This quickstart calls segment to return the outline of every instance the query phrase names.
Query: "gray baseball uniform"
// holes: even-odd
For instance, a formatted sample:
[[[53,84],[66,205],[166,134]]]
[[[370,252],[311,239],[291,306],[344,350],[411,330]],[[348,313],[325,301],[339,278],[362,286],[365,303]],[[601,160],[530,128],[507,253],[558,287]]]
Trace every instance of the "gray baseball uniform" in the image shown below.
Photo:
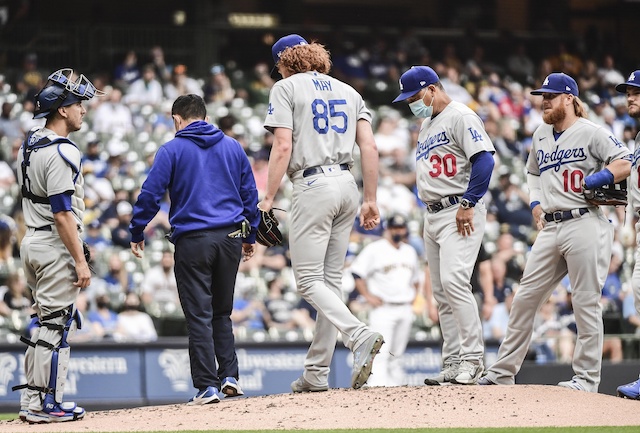
[[[305,363],[304,380],[315,386],[326,386],[338,329],[342,334],[345,345],[351,349],[359,346],[373,334],[369,329],[352,314],[342,299],[342,274],[349,241],[349,236],[358,208],[360,196],[356,182],[349,169],[353,162],[352,154],[356,135],[356,125],[359,120],[371,121],[371,115],[362,98],[352,87],[330,76],[314,72],[298,73],[277,82],[271,90],[268,112],[264,124],[267,129],[282,127],[293,130],[292,153],[287,173],[293,184],[293,192],[290,216],[289,238],[292,264],[299,292],[318,312],[314,338],[310,346]]]
[[[640,133],[639,131],[635,139],[635,150],[633,155],[631,173],[630,173],[628,193],[630,207],[637,217],[640,214]],[[632,276],[632,286],[634,293],[634,297],[636,310],[640,313],[640,220],[635,224],[636,240],[635,263]]]
[[[433,293],[437,302],[441,330],[443,337],[443,360],[445,364],[459,364],[462,360],[482,365],[484,350],[481,325],[477,304],[471,290],[470,279],[485,231],[486,209],[482,200],[476,203],[473,222],[475,229],[469,236],[461,236],[458,232],[456,222],[457,203],[466,191],[469,183],[472,156],[484,151],[494,153],[494,147],[478,115],[462,103],[452,101],[434,119],[428,118],[423,122],[419,135],[416,153],[417,167],[417,185],[420,198],[427,204],[424,233],[427,260],[431,274]]]
[[[31,291],[34,301],[34,308],[40,320],[64,310],[74,303],[80,289],[72,284],[78,279],[73,265],[74,260],[58,234],[50,204],[37,203],[23,197],[22,204],[27,231],[21,245],[21,257],[28,287]],[[83,178],[80,169],[81,153],[75,146],[67,141],[34,150],[29,158],[28,175],[31,192],[39,197],[47,197],[67,191],[74,191],[71,200],[72,213],[78,226],[78,243],[82,242],[80,236],[84,206]],[[28,383],[44,387],[49,386],[52,360],[51,348],[35,344],[27,349],[25,356],[25,371]],[[52,327],[41,326],[37,328],[31,338],[31,342],[44,341],[55,347],[59,346],[62,340],[61,332],[54,325],[65,326],[68,316],[61,316],[46,321],[53,324]],[[23,395],[22,407],[28,407],[34,410],[42,410],[41,392],[28,388]],[[31,135],[32,144],[45,137],[53,141],[61,138],[48,129],[44,128]],[[65,379],[58,377],[58,392],[61,397]],[[25,181],[22,172],[18,170],[18,182],[22,186]],[[23,152],[21,147],[17,161],[20,167],[23,160]]]
[[[602,312],[600,304],[601,291],[608,272],[614,229],[601,210],[587,203],[583,197],[581,184],[585,177],[602,169],[613,160],[629,158],[629,150],[608,131],[583,117],[579,119],[556,139],[552,125],[543,124],[533,133],[532,146],[527,163],[529,182],[532,187],[532,201],[537,198],[545,214],[546,225],[539,233],[528,257],[520,287],[514,298],[506,337],[500,347],[497,360],[486,375],[489,381],[500,384],[512,384],[528,350],[532,334],[535,314],[564,277],[568,274],[572,287],[572,301],[577,327],[577,339],[573,359],[574,381],[587,391],[597,392],[600,381],[603,335]]]

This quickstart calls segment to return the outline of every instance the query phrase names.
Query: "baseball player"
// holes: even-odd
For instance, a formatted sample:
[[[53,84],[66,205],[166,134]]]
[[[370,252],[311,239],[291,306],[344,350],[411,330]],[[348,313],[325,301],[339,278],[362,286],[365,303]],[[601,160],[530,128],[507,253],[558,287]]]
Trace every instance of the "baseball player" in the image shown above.
[[[454,101],[446,94],[437,74],[429,66],[414,66],[400,77],[400,94],[393,102],[406,101],[416,117],[424,118],[418,137],[416,156],[417,185],[420,198],[426,205],[424,236],[432,289],[436,300],[443,340],[443,370],[438,374],[425,380],[426,385],[439,385],[444,383],[475,384],[483,371],[484,344],[482,337],[482,328],[476,300],[472,294],[470,280],[485,230],[486,209],[482,198],[487,191],[494,164],[493,155],[495,150],[480,118],[464,104]]]
[[[369,324],[372,329],[383,334],[386,343],[380,352],[373,367],[372,374],[367,382],[368,386],[397,386],[405,384],[401,360],[409,339],[414,316],[412,309],[412,305],[417,293],[420,276],[420,267],[416,250],[406,242],[408,235],[407,221],[404,216],[397,214],[390,217],[387,221],[383,238],[366,245],[351,264],[351,271],[355,280],[356,289],[372,307],[369,313]]]
[[[336,329],[342,333],[344,345],[354,352],[352,387],[358,389],[368,380],[374,358],[383,343],[383,335],[372,331],[351,313],[341,297],[342,274],[352,225],[358,209],[359,191],[350,169],[353,164],[354,143],[360,147],[364,187],[364,196],[360,211],[360,223],[367,231],[379,225],[379,213],[376,202],[378,156],[371,125],[371,115],[362,98],[352,87],[328,75],[331,63],[328,51],[318,43],[309,43],[299,35],[291,34],[280,39],[272,46],[272,55],[282,79],[271,89],[264,127],[275,135],[270,157],[266,193],[258,208],[270,211],[285,171],[293,185],[289,235],[292,266],[300,294],[318,311],[314,336],[307,354],[303,375],[291,384],[292,392],[324,391],[328,389],[328,376],[337,336]]]
[[[629,198],[630,206],[636,217],[640,215],[640,181],[639,177],[640,163],[640,131],[635,139],[635,148],[632,160],[632,164],[629,183]],[[616,90],[621,93],[625,93],[627,98],[628,114],[632,117],[637,119],[640,118],[640,70],[633,71],[626,82],[616,86]],[[637,247],[635,255],[635,264],[632,277],[632,286],[634,294],[635,304],[636,309],[640,312],[640,235],[640,221],[637,221],[635,227],[636,233]],[[626,398],[636,399],[640,399],[640,379],[628,384],[617,387],[618,396]]]
[[[573,78],[563,73],[551,73],[544,81],[542,87],[530,92],[543,98],[543,124],[538,127],[532,137],[532,146],[527,163],[527,178],[530,189],[532,213],[539,232],[526,263],[519,289],[514,298],[505,339],[500,347],[497,360],[478,384],[514,384],[514,379],[522,364],[531,340],[535,314],[564,277],[568,274],[572,288],[572,300],[577,328],[577,337],[572,366],[575,374],[572,379],[558,383],[561,387],[592,392],[597,392],[600,381],[603,335],[602,310],[599,302],[610,262],[614,228],[599,207],[588,203],[583,194],[583,189],[592,189],[624,180],[629,174],[631,163],[629,150],[606,129],[586,119],[586,113],[579,97],[578,86]]]
[[[22,204],[27,231],[21,245],[21,257],[28,285],[32,293],[38,324],[29,340],[23,339],[28,345],[25,355],[25,373],[28,382],[13,389],[25,389],[21,398],[20,418],[31,423],[75,421],[84,417],[86,410],[72,402],[62,402],[70,355],[69,339],[82,324],[82,317],[75,305],[79,290],[89,286],[91,276],[80,235],[83,230],[84,194],[80,151],[68,137],[70,133],[80,129],[86,111],[81,102],[102,95],[84,75],[76,76],[72,69],[60,69],[49,76],[46,84],[35,97],[34,118],[47,118],[44,128],[35,128],[29,132],[18,154],[18,179],[22,194]]]

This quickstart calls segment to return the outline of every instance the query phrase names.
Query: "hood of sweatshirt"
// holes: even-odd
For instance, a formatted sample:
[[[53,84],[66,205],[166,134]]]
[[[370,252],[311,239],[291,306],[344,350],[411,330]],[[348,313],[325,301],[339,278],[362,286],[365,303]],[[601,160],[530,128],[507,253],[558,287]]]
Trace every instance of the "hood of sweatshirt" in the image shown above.
[[[224,136],[221,130],[211,124],[204,121],[195,121],[176,133],[176,137],[186,138],[192,141],[202,148],[208,148],[213,146],[221,140]]]

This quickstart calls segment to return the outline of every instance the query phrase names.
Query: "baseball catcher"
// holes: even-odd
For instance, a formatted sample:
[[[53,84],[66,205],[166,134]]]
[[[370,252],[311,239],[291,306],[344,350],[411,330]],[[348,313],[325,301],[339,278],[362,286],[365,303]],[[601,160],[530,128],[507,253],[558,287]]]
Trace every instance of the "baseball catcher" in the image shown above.
[[[283,236],[278,227],[279,222],[273,212],[273,208],[267,212],[260,209],[260,219],[256,239],[257,242],[267,247],[279,245],[283,242]]]
[[[600,187],[591,189],[584,189],[583,192],[586,201],[597,206],[605,205],[614,206],[627,206],[627,185],[626,180],[619,183],[604,185]]]

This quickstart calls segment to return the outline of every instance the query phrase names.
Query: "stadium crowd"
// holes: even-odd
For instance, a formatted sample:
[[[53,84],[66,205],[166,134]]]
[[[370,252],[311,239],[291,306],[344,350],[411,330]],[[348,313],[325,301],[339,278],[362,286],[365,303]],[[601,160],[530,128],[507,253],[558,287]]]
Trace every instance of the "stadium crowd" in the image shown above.
[[[390,105],[397,91],[399,74],[411,65],[428,64],[437,72],[447,93],[479,114],[497,150],[495,170],[486,200],[489,211],[485,237],[472,280],[487,340],[499,342],[504,337],[513,293],[517,291],[527,254],[536,236],[529,204],[524,167],[533,131],[542,123],[541,99],[529,95],[550,72],[563,71],[576,78],[591,120],[603,125],[632,150],[638,124],[626,114],[625,98],[613,90],[616,84],[624,82],[628,71],[619,71],[611,53],[593,59],[570,52],[563,43],[553,55],[541,58],[530,56],[524,43],[516,43],[500,63],[486,60],[482,44],[460,55],[455,44],[446,44],[437,56],[431,54],[421,39],[407,32],[395,42],[380,38],[362,46],[345,41],[334,48],[332,73],[359,90],[374,113],[374,132],[380,156],[378,202],[383,218],[399,213],[408,218],[409,242],[415,248],[426,269],[422,232],[424,206],[416,196],[414,153],[419,124],[407,109]],[[172,101],[181,94],[195,93],[205,97],[211,122],[241,143],[251,160],[259,193],[264,194],[272,135],[262,128],[269,91],[276,79],[269,74],[271,66],[260,61],[249,72],[235,68],[235,61],[212,65],[207,77],[191,77],[188,66],[165,60],[162,47],[156,46],[148,52],[129,51],[112,70],[95,73],[89,78],[108,96],[93,99],[82,129],[71,137],[83,150],[86,202],[85,240],[91,247],[94,274],[90,287],[82,291],[78,303],[89,323],[74,337],[78,340],[150,341],[160,336],[186,335],[173,272],[172,246],[168,241],[168,198],[146,232],[147,247],[143,261],[132,259],[129,248],[130,236],[128,227],[133,205],[158,147],[175,135],[170,112]],[[44,120],[33,120],[34,96],[48,78],[34,54],[26,55],[20,72],[0,79],[0,341],[16,341],[28,326],[31,303],[19,260],[19,245],[25,231],[16,179],[16,156],[26,132]],[[266,249],[258,244],[256,256],[240,266],[232,318],[237,341],[310,340],[313,331],[315,311],[297,295],[286,245]],[[635,311],[630,285],[635,237],[631,223],[632,215],[617,207],[606,211],[617,229],[610,270],[602,295],[606,331],[605,356],[615,362],[624,359],[623,343],[618,334],[640,334],[640,319]],[[570,285],[562,282],[538,315],[530,357],[538,362],[571,360],[575,334]],[[370,306],[358,293],[348,267],[364,246],[382,235],[382,230],[364,233],[355,221],[343,279],[344,297],[351,309],[366,322]],[[413,338],[417,340],[439,339],[437,316],[420,293],[414,303]],[[284,180],[275,207],[288,210],[292,184]],[[282,232],[287,233],[287,213],[279,213]]]

